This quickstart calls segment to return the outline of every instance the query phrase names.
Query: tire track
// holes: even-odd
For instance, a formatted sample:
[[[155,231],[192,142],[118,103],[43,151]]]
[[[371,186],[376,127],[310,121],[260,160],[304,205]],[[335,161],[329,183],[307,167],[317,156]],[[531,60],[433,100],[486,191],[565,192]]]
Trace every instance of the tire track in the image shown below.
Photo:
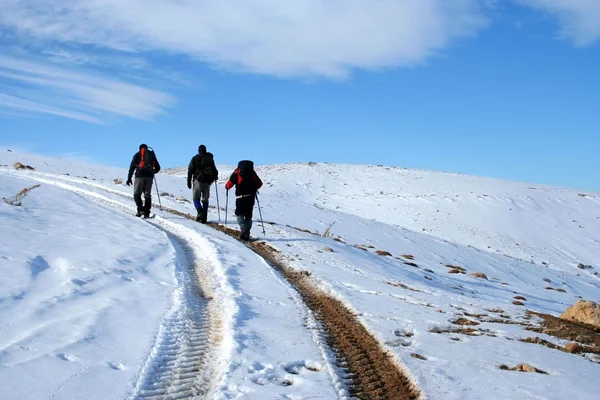
[[[323,329],[322,335],[336,359],[335,364],[345,375],[344,382],[352,398],[375,400],[414,400],[420,398],[420,392],[401,365],[391,354],[384,350],[379,341],[373,336],[344,303],[318,288],[318,284],[307,271],[298,271],[288,266],[285,260],[276,249],[260,241],[244,244],[262,258],[285,279],[291,284]],[[238,240],[238,232],[226,226],[208,223],[208,225]],[[181,393],[183,397],[161,397],[163,392],[159,392],[156,397],[147,396],[140,399],[158,399],[165,400],[189,398],[188,392]],[[196,219],[192,215],[162,206],[164,211],[192,220]],[[110,189],[105,191],[128,199],[131,197]],[[95,192],[90,194],[99,196]]]
[[[131,399],[140,400],[171,400],[204,397],[209,393],[213,376],[207,355],[211,348],[218,345],[211,336],[211,329],[215,324],[211,322],[208,304],[210,300],[206,298],[199,284],[199,280],[193,260],[193,251],[171,233],[166,233],[177,253],[185,255],[184,260],[179,260],[175,275],[178,287],[173,297],[173,304],[161,323],[155,345],[143,369]]]
[[[177,286],[172,299],[172,304],[161,322],[155,342],[144,365],[141,370],[130,400],[172,400],[209,398],[215,391],[226,364],[222,349],[226,347],[231,338],[225,336],[227,330],[225,324],[232,319],[225,310],[234,309],[227,306],[225,279],[218,266],[214,265],[201,254],[211,246],[203,237],[191,229],[160,218],[145,220],[155,228],[165,233],[176,251],[176,267],[174,272]],[[95,192],[89,191],[62,181],[31,174],[8,173],[14,176],[25,177],[72,192],[92,201],[129,214],[134,214],[134,208]],[[110,191],[106,192],[126,198],[129,196]]]

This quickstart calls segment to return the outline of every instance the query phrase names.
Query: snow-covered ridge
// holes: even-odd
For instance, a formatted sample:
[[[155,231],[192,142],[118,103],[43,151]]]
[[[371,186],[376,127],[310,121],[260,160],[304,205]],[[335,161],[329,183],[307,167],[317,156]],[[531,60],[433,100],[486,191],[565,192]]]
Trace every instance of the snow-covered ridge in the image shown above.
[[[592,355],[569,354],[518,340],[535,335],[561,346],[565,341],[524,330],[520,324],[531,324],[525,309],[558,315],[579,298],[600,301],[600,194],[455,174],[387,167],[312,163],[256,167],[265,184],[259,196],[267,233],[264,239],[298,270],[308,271],[320,286],[352,308],[366,326],[409,371],[429,399],[566,398],[595,399],[600,388],[597,377],[600,367]],[[131,196],[131,188],[112,180],[125,177],[125,170],[24,154],[0,152],[0,194],[5,198],[44,179],[44,183],[25,197],[22,208],[0,204],[0,275],[5,283],[0,290],[0,382],[12,382],[0,398],[35,398],[52,396],[75,399],[91,386],[99,399],[123,398],[144,374],[142,369],[161,325],[171,327],[167,313],[178,284],[173,276],[178,252],[165,234],[117,209],[88,202],[87,198],[61,189],[60,183],[105,196]],[[221,292],[234,306],[232,319],[223,325],[233,345],[220,359],[228,364],[213,398],[336,398],[340,393],[321,350],[305,327],[303,306],[290,299],[289,288],[276,280],[266,264],[236,242],[207,227],[164,214],[170,224],[183,224],[211,244],[210,258],[232,290]],[[163,204],[183,212],[193,212],[182,168],[157,175]],[[512,366],[524,362],[549,372],[549,376],[498,370],[499,363]],[[223,183],[234,167],[220,166],[219,196],[223,223],[226,198]],[[457,332],[456,318],[473,319],[474,337]],[[17,161],[36,167],[36,172],[20,172],[10,166]],[[229,222],[234,227],[233,200],[229,198]],[[43,377],[34,383],[22,377],[29,374]],[[258,222],[253,229],[254,236],[263,236]],[[216,205],[215,187],[211,188],[211,205]],[[68,332],[58,341],[52,332]],[[208,218],[218,221],[215,208]],[[487,279],[470,276],[476,272],[484,274]],[[321,236],[329,226],[332,237]]]

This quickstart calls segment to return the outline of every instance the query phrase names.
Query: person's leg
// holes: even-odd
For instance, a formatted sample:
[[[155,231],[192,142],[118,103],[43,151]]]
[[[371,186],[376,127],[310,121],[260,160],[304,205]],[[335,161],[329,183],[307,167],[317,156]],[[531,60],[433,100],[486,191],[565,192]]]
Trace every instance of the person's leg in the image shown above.
[[[246,226],[246,219],[245,217],[240,215],[241,216],[237,216],[237,221],[240,227],[240,234],[239,238],[243,240],[245,238]]]
[[[142,203],[143,183],[142,178],[135,178],[134,183],[134,200],[137,207],[137,212],[136,216],[140,217],[141,216],[143,215],[144,210],[143,201]]]
[[[152,196],[151,191],[152,193],[153,178],[143,178],[144,182],[144,189],[143,189],[145,201],[144,208],[144,215],[146,218],[149,217],[151,208],[152,206]]]
[[[202,211],[203,215],[202,216],[202,222],[205,223],[207,222],[207,216],[209,204],[210,190],[210,183],[203,183],[201,187],[201,191]]]
[[[193,182],[193,199],[194,205],[197,211],[197,214],[196,221],[200,222],[202,217],[202,211],[200,199],[201,197],[201,185],[199,181],[195,180]]]

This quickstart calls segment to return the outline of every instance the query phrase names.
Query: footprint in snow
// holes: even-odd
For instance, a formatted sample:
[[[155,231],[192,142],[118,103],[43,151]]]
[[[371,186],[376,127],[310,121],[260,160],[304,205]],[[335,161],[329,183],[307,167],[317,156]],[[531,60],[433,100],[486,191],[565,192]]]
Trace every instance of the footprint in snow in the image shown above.
[[[126,368],[124,364],[117,362],[108,362],[106,363],[111,369],[118,370],[123,370]]]
[[[76,356],[72,354],[66,353],[58,353],[57,352],[56,357],[64,361],[73,362],[79,360],[79,357]]]

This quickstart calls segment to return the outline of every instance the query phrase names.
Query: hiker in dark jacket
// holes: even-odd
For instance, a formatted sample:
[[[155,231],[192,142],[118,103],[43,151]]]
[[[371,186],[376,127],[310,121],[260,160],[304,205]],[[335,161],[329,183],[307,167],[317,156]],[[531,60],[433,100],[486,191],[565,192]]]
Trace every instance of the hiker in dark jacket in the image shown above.
[[[196,221],[203,223],[207,223],[207,214],[209,205],[210,189],[211,183],[218,181],[218,171],[214,162],[214,158],[212,153],[206,151],[206,145],[200,145],[198,149],[198,154],[192,158],[188,167],[187,184],[188,189],[192,189],[192,180],[193,182],[193,197],[194,205],[197,211],[197,216]]]
[[[238,162],[238,168],[232,174],[226,184],[226,189],[229,190],[235,185],[236,205],[235,214],[240,227],[240,239],[246,241],[250,240],[250,232],[252,225],[252,216],[257,192],[262,186],[262,182],[254,170],[252,161],[246,160]]]
[[[134,197],[137,208],[137,218],[143,215],[144,219],[150,217],[151,203],[151,192],[154,175],[160,171],[160,165],[153,150],[148,150],[147,144],[141,144],[138,152],[134,155],[130,165],[128,176],[126,183],[128,186],[132,186],[132,177],[135,170]],[[142,202],[142,194],[144,195],[145,203]]]

